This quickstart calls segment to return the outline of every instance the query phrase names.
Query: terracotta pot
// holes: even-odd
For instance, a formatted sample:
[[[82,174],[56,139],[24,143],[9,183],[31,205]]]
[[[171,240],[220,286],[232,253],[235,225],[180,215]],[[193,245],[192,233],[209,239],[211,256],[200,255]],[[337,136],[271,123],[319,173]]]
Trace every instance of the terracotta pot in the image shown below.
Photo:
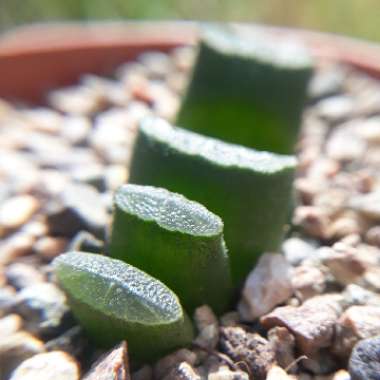
[[[82,73],[110,74],[120,63],[132,59],[142,51],[150,49],[167,51],[176,46],[194,43],[197,38],[197,25],[193,22],[139,22],[113,23],[74,23],[54,24],[43,24],[18,28],[0,36],[0,97],[36,102],[43,102],[43,94],[51,88],[70,84],[76,81]],[[295,37],[305,41],[319,62],[325,60],[343,61],[364,70],[370,74],[380,77],[380,46],[362,41],[334,35],[302,30],[242,24],[235,24],[243,32],[252,31],[252,27],[258,28],[281,38],[288,37]]]

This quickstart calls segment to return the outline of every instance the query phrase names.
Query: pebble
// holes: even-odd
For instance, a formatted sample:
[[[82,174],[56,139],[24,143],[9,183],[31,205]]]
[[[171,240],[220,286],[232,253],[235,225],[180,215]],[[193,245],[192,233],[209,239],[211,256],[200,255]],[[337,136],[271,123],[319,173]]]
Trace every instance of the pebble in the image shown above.
[[[239,327],[223,327],[221,330],[220,346],[225,353],[236,362],[245,362],[249,368],[250,373],[255,374],[255,379],[260,380],[265,380],[267,372],[275,362],[275,353],[272,346],[269,341],[257,334],[248,333]]]
[[[354,107],[354,102],[352,98],[348,96],[342,95],[338,95],[321,100],[316,104],[317,110],[319,116],[330,123],[336,123],[344,120],[348,118],[353,113]]]
[[[320,208],[313,206],[300,206],[295,209],[293,220],[294,225],[299,226],[303,229],[305,233],[312,237],[324,240],[329,238],[330,236],[329,226],[330,222],[328,215],[326,211]]]
[[[47,335],[56,334],[62,327],[68,315],[69,308],[66,303],[66,299],[65,295],[58,287],[51,283],[39,283],[27,287],[23,289],[17,294],[15,306],[13,308],[15,312],[21,315],[24,319],[28,330],[37,334]]]
[[[31,265],[23,263],[13,263],[6,267],[5,273],[9,284],[17,289],[21,289],[26,287],[46,281],[45,276],[35,267]]]
[[[40,132],[43,132],[51,134],[55,134],[59,133],[62,128],[62,115],[48,108],[40,107],[38,108],[23,110],[20,115],[25,121],[26,126]]]
[[[84,376],[83,380],[130,380],[129,365],[128,358],[127,345],[125,341],[102,356],[92,367],[88,373]]]
[[[291,268],[282,254],[275,254],[265,253],[260,258],[257,264],[246,280],[242,294],[242,300],[238,307],[240,313],[244,320],[251,321],[256,319],[269,312],[277,305],[285,302],[293,294],[292,286],[290,278],[291,274]]]
[[[380,295],[367,289],[355,284],[349,284],[345,289],[343,295],[348,305],[353,306],[353,305],[372,306],[380,306]]]
[[[249,376],[246,372],[240,371],[231,371],[227,366],[223,365],[218,367],[217,371],[211,372],[208,375],[207,379],[210,380],[249,380]]]
[[[194,313],[194,321],[198,331],[198,335],[194,342],[200,346],[210,349],[214,349],[219,341],[219,324],[217,318],[210,307],[207,304],[196,309]]]
[[[330,346],[334,335],[334,328],[341,312],[341,307],[336,298],[330,295],[323,295],[314,297],[306,301],[300,307],[286,306],[277,308],[271,313],[262,317],[261,320],[262,325],[268,329],[277,326],[281,326],[285,327],[295,336],[297,347],[302,353],[307,355],[315,352],[322,348]]]
[[[289,367],[289,372],[294,373],[297,369],[297,364],[292,364],[295,363],[295,339],[293,335],[284,327],[274,327],[268,331],[268,339],[274,348],[276,361],[281,367],[285,368]]]
[[[0,317],[8,313],[9,313],[15,302],[16,291],[13,287],[9,286],[2,286],[4,287],[0,287]]]
[[[380,306],[351,306],[343,313],[339,319],[338,323],[358,339],[362,339],[369,338],[380,333]]]
[[[292,265],[296,266],[302,263],[302,261],[313,256],[315,253],[316,249],[314,245],[303,239],[296,237],[292,237],[285,240],[282,245],[282,251],[287,261]]]
[[[41,203],[34,197],[30,195],[21,195],[10,198],[1,204],[0,211],[0,229],[9,229],[11,230],[16,229],[28,221],[39,208]]]
[[[27,332],[21,331],[6,337],[3,337],[0,341],[0,373],[5,380],[13,370],[24,361],[29,358],[44,351],[44,343]]]
[[[80,380],[80,370],[77,361],[70,355],[64,352],[56,351],[52,352],[38,354],[26,360],[20,365],[15,370],[9,380]]]
[[[376,191],[366,194],[359,194],[352,197],[349,203],[350,207],[355,210],[374,221],[380,221],[380,191]]]
[[[201,380],[201,378],[197,372],[189,363],[185,362],[182,362],[178,364],[162,379],[167,380]]]
[[[370,244],[380,248],[380,225],[376,225],[368,229],[368,230],[365,237],[366,241]]]
[[[266,380],[292,380],[295,378],[293,377],[288,375],[287,372],[280,367],[278,366],[273,366],[269,371],[267,375]]]
[[[149,76],[155,78],[160,78],[164,77],[168,74],[173,70],[173,65],[172,61],[168,55],[164,53],[160,52],[155,52],[147,52],[143,53],[138,56],[138,61],[146,67]]]
[[[19,315],[15,314],[8,314],[8,315],[0,319],[0,336],[1,338],[10,336],[19,331],[22,327],[23,323],[22,319]]]
[[[30,234],[20,231],[22,232],[17,232],[5,239],[0,243],[0,265],[5,265],[9,264],[17,259],[21,257],[32,253],[35,240],[35,237]]]
[[[380,335],[367,339],[365,339],[356,344],[352,352],[349,362],[349,372],[352,380],[380,380]]]
[[[80,116],[66,116],[63,120],[63,127],[60,132],[60,135],[65,139],[72,145],[79,145],[84,144],[91,130],[91,122],[88,117]]]
[[[319,294],[323,293],[326,287],[326,282],[324,273],[316,266],[306,265],[302,265],[294,268],[291,279],[292,286],[295,294],[301,301],[305,301],[307,299]]]
[[[184,348],[176,351],[164,357],[157,361],[153,368],[154,378],[160,379],[170,372],[174,367],[180,363],[185,362],[192,366],[196,364],[197,357],[195,353],[189,350]]]
[[[68,239],[59,237],[45,236],[36,241],[33,247],[34,252],[40,257],[45,260],[50,261],[60,254],[66,251],[65,247],[66,248],[68,244]]]
[[[50,234],[67,237],[73,237],[79,230],[86,230],[99,236],[103,235],[103,229],[107,221],[107,216],[106,211],[101,201],[100,194],[92,187],[88,185],[78,184],[69,184],[63,191],[55,202],[50,205],[47,211],[47,220]]]

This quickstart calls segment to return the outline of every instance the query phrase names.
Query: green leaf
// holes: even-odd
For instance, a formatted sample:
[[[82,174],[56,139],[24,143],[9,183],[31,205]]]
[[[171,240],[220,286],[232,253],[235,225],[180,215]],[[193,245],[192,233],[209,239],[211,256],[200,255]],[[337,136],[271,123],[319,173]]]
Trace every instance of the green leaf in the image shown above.
[[[142,360],[150,360],[178,347],[189,344],[192,338],[192,326],[188,318],[184,313],[176,295],[162,283],[136,268],[123,262],[101,255],[82,252],[70,252],[59,256],[54,261],[55,271],[60,285],[66,293],[74,315],[86,331],[92,340],[103,346],[109,346],[121,340],[126,339],[132,356]]]
[[[203,31],[199,45],[199,51],[190,81],[176,120],[177,125],[202,134],[256,149],[286,154],[293,153],[301,121],[301,116],[306,99],[307,86],[313,70],[311,58],[306,49],[287,40],[283,42],[278,36],[270,38],[267,32],[251,29],[250,34],[236,31],[232,28],[212,26],[208,25]]]
[[[186,310],[190,313],[198,306],[208,304],[218,313],[224,312],[230,303],[231,289],[230,272],[228,258],[223,238],[223,224],[222,220],[199,203],[188,200],[183,196],[163,189],[148,186],[124,185],[116,191],[114,199],[114,207],[113,224],[110,242],[110,255],[133,265],[159,279],[172,289],[179,297]]]
[[[260,253],[277,249],[281,241],[289,212],[293,178],[296,161],[295,157],[279,155],[266,152],[261,152],[202,136],[180,128],[176,128],[161,119],[150,118],[144,120],[139,129],[130,167],[130,183],[163,187],[182,194],[191,199],[199,202],[221,217],[225,226],[225,238],[229,251],[233,280],[237,286],[253,266]]]

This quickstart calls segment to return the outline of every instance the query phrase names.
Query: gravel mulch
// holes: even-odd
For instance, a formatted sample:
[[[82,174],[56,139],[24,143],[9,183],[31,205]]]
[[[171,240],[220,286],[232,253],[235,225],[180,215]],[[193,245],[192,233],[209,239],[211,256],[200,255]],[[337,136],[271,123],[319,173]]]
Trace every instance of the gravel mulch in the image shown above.
[[[380,82],[348,67],[337,64],[323,64],[317,69],[309,90],[310,99],[304,113],[302,132],[298,146],[299,167],[295,183],[296,201],[292,226],[282,248],[282,253],[265,253],[249,276],[236,309],[217,319],[207,305],[196,310],[194,319],[199,332],[191,349],[182,349],[150,365],[139,367],[127,361],[127,347],[122,344],[106,354],[93,348],[75,323],[65,302],[65,296],[54,282],[50,261],[59,254],[71,248],[99,252],[103,249],[104,229],[109,224],[113,190],[128,180],[128,161],[137,124],[145,116],[153,113],[170,120],[174,118],[193,60],[194,50],[184,46],[169,53],[148,52],[118,68],[113,79],[84,74],[78,84],[68,88],[56,89],[47,95],[47,106],[36,108],[0,100],[0,375],[3,379],[50,379],[53,370],[55,380],[100,379],[128,379],[131,371],[133,380],[166,379],[247,379],[350,380],[348,359],[355,344],[362,341],[351,364],[351,373],[365,373],[363,378],[374,379],[379,358],[372,354],[380,333]],[[372,367],[361,361],[372,361]]]

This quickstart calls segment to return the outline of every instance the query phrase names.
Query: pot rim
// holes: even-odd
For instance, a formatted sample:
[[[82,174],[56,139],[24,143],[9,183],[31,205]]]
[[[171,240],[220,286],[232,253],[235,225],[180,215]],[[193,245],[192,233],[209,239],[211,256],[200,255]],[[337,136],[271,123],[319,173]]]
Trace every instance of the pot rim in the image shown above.
[[[80,22],[70,21],[68,22],[53,22],[32,24],[17,27],[0,35],[0,93],[0,97],[25,99],[33,101],[41,101],[43,93],[56,86],[64,86],[75,82],[82,73],[108,74],[119,64],[129,59],[135,58],[137,54],[149,49],[167,51],[177,46],[196,43],[199,22],[195,21],[102,21]],[[251,23],[230,23],[242,31],[255,30],[271,34],[277,38],[294,38],[302,41],[307,45],[317,62],[332,61],[340,61],[380,78],[380,45],[362,40],[329,33],[308,30]]]

